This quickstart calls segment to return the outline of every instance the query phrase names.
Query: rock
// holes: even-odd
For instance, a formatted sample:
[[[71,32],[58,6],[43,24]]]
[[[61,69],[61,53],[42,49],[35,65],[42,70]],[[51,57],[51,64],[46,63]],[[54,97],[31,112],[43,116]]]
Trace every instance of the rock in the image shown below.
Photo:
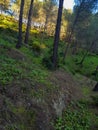
[[[53,107],[55,110],[56,114],[58,117],[62,116],[62,112],[65,107],[65,96],[62,92],[62,95],[61,93],[57,101],[54,101],[53,99]]]

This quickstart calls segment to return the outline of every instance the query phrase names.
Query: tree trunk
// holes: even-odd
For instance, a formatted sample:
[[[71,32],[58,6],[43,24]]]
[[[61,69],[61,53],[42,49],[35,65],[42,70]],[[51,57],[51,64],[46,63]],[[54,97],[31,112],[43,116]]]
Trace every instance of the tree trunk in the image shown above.
[[[44,28],[44,34],[47,30],[48,19],[49,17],[47,13],[46,18]]]
[[[88,54],[89,51],[87,50],[79,64],[82,65],[83,65],[83,63],[85,59]]]
[[[72,55],[75,55],[76,54],[78,49],[77,45],[78,45],[77,41],[76,41],[72,44],[74,44],[72,50]]]
[[[63,58],[63,63],[65,59],[70,46],[71,41],[73,33],[74,33],[74,30],[78,20],[79,16],[81,12],[81,9],[83,5],[84,1],[82,1],[78,10],[75,18],[72,26],[71,31],[68,37],[68,41],[67,39],[68,43],[65,50]]]
[[[84,55],[82,59],[79,64],[81,64],[82,65],[84,61],[87,56],[89,51],[91,50],[93,45],[94,45],[96,40],[94,40]]]
[[[19,28],[18,41],[16,45],[16,48],[20,48],[22,44],[22,23],[23,15],[24,3],[25,0],[21,0],[20,10],[19,19]]]
[[[97,83],[93,89],[93,91],[98,91],[98,81]]]
[[[57,65],[58,53],[58,47],[60,34],[61,22],[62,15],[63,5],[64,0],[59,0],[59,5],[58,14],[56,27],[54,40],[53,51],[52,61],[53,63],[53,69],[56,69]]]
[[[32,13],[33,9],[33,4],[34,0],[31,0],[29,12],[28,17],[28,21],[26,31],[24,43],[28,44],[29,34],[30,29],[31,27],[32,15],[33,11]]]
[[[42,33],[41,39],[40,42],[41,40],[40,44],[43,43],[44,40],[46,36],[47,30],[48,19],[49,17],[47,13],[46,18],[44,28],[43,32]]]

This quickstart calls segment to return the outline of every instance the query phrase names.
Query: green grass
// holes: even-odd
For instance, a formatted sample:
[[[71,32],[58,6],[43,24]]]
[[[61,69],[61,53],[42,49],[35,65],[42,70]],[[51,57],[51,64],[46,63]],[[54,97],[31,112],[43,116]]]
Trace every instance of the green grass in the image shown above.
[[[97,120],[98,117],[92,114],[94,113],[90,111],[88,107],[87,102],[79,102],[77,103],[72,103],[63,114],[63,116],[58,118],[57,119],[55,123],[54,124],[55,130],[90,130],[92,126],[91,123],[92,125],[93,118],[91,117],[94,117],[94,120]]]
[[[81,58],[82,60],[83,55],[78,55],[80,54],[76,55],[73,57],[74,56],[69,56],[67,57],[65,62],[65,66],[67,66],[69,70],[70,71],[74,74],[79,73],[93,79],[98,81],[98,71],[96,76],[93,75],[94,71],[95,73],[96,68],[98,65],[98,55],[91,55],[87,56],[85,60],[84,61],[82,67],[79,63],[78,65],[77,62],[80,62]]]

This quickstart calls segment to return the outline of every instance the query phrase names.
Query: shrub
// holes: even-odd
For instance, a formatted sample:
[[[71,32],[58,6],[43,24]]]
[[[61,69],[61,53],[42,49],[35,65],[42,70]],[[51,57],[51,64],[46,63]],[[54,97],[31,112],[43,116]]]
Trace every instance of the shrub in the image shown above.
[[[43,56],[42,63],[43,65],[49,69],[53,69],[53,65],[51,56],[45,56],[44,58]]]
[[[41,51],[41,46],[39,42],[37,41],[32,42],[34,43],[29,44],[30,46],[33,50],[34,51],[38,53],[42,52]]]

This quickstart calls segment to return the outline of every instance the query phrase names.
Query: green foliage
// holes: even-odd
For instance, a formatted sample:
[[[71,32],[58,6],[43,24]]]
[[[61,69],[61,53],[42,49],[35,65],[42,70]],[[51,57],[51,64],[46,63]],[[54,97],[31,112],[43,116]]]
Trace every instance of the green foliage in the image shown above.
[[[30,42],[30,46],[33,50],[34,51],[38,53],[42,52],[41,51],[41,46],[39,42],[37,41],[36,41],[31,44]]]
[[[53,65],[51,55],[49,58],[46,54],[46,56],[44,56],[42,60],[42,64],[49,69],[52,69],[53,67]]]
[[[1,67],[0,72],[0,81],[2,85],[5,85],[11,83],[13,80],[18,79],[22,77],[22,73],[21,69],[17,68],[16,61],[15,60],[8,57],[2,56],[1,57],[0,62],[3,64],[0,64],[0,69]]]
[[[48,76],[48,75],[47,71],[42,70],[38,68],[33,69],[35,70],[31,70],[29,77],[32,79],[34,79],[39,82],[41,82],[45,80]]]
[[[95,71],[98,64],[98,56],[96,55],[92,55],[92,54],[87,56],[83,63],[83,65],[78,64],[76,64],[80,62],[83,56],[83,55],[81,52],[79,53],[78,54],[73,56],[69,56],[66,58],[65,65],[69,70],[72,74],[78,73],[86,76],[91,78],[95,80],[98,80],[98,71],[95,76],[94,74],[93,76],[93,74]]]
[[[5,127],[5,130],[16,130],[17,128],[18,127],[14,124],[10,125],[6,125]]]
[[[93,101],[96,106],[98,106],[98,95],[94,96],[92,96]]]
[[[47,53],[46,51],[42,59],[42,64],[47,68],[51,70],[53,70],[52,56],[52,48],[51,46],[48,50],[47,48]],[[58,55],[57,67],[59,67],[59,62],[60,64],[59,60],[59,57]]]
[[[64,111],[63,117],[59,117],[56,121],[55,128],[57,130],[89,130],[90,126],[90,122],[91,124],[90,119],[91,115],[85,105],[86,104],[77,103],[78,108],[77,109],[73,109],[69,107],[65,112]]]
[[[5,0],[7,1],[1,0],[0,1],[0,9],[1,11],[5,11],[9,9],[10,5],[10,0]]]

